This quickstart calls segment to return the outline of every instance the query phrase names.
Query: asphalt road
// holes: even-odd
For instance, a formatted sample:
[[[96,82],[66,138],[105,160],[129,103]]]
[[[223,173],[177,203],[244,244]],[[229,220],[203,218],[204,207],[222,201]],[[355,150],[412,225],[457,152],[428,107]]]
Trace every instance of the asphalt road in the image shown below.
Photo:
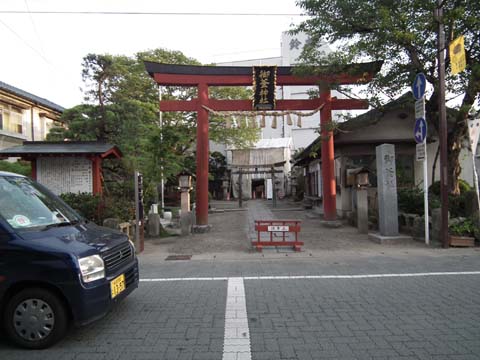
[[[320,258],[285,258],[246,260],[210,260],[168,261],[141,256],[141,286],[104,318],[87,327],[70,330],[65,339],[53,348],[41,351],[18,350],[0,338],[0,359],[209,359],[424,359],[480,359],[480,253],[473,249],[459,254],[450,252],[419,255],[404,253],[351,256],[337,254]]]

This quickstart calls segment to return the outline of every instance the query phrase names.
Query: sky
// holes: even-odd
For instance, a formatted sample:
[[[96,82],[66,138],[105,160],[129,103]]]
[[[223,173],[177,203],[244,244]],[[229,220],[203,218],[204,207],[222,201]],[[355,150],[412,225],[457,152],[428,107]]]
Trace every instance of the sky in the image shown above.
[[[82,86],[81,67],[82,58],[89,53],[123,55],[132,55],[139,51],[158,48],[181,51],[188,57],[192,57],[205,64],[211,63],[279,56],[281,33],[301,21],[301,17],[294,15],[302,13],[292,0],[133,0],[1,0],[0,5],[0,80],[68,108],[81,103],[83,98],[80,90]],[[43,14],[33,12],[123,12],[178,13],[165,15]],[[288,14],[276,16],[241,16],[185,15],[185,13],[225,13]],[[18,10],[25,13],[10,13]]]

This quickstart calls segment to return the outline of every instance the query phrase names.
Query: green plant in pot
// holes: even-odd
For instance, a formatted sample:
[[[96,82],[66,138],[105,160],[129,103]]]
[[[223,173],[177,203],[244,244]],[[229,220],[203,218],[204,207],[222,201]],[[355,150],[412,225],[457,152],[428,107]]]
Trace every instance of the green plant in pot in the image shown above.
[[[463,219],[449,226],[450,242],[450,246],[474,246],[474,234],[476,227],[475,223],[470,219]]]

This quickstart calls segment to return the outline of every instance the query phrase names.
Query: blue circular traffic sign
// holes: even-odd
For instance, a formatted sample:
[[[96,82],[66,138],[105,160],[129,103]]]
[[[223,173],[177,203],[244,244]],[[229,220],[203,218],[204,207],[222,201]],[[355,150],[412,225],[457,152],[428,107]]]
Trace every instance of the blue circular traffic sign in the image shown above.
[[[415,122],[414,134],[414,138],[417,144],[418,143],[423,143],[425,140],[427,133],[427,124],[424,118],[417,118]]]
[[[415,78],[415,79],[413,83],[412,90],[415,100],[419,100],[424,96],[426,87],[426,78],[424,74],[422,73],[418,73]]]

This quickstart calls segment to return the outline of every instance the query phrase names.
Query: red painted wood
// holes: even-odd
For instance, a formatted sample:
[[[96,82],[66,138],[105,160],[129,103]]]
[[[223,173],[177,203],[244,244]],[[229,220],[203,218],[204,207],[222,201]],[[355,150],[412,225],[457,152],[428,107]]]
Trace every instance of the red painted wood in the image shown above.
[[[257,232],[257,241],[253,241],[252,245],[256,247],[258,251],[262,251],[263,246],[292,246],[296,251],[300,251],[301,247],[304,243],[298,240],[298,233],[300,232],[300,228],[301,220],[285,220],[277,219],[275,220],[255,220],[255,229]],[[282,231],[269,231],[268,226],[289,226],[289,231],[284,232]],[[282,232],[282,241],[273,241],[273,232],[277,233]],[[270,235],[270,240],[261,240],[261,232],[265,232]],[[285,236],[286,233],[295,233],[295,240],[287,240]]]
[[[153,77],[159,85],[186,86],[198,86],[198,98],[191,101],[161,101],[159,105],[161,111],[197,111],[197,215],[197,224],[204,225],[208,224],[208,111],[201,106],[207,106],[217,111],[252,111],[252,105],[250,100],[208,100],[208,86],[252,86],[252,75],[213,75],[153,73]],[[313,110],[324,104],[321,114],[321,124],[328,124],[331,120],[331,110],[368,109],[368,105],[364,100],[342,99],[332,99],[329,89],[322,93],[319,99],[303,100],[277,100],[277,110]],[[324,200],[325,220],[336,220],[336,195],[334,171],[334,153],[333,132],[323,129],[321,135],[329,139],[322,142],[322,169]],[[339,85],[368,83],[373,77],[373,73],[365,73],[360,75],[337,74],[333,73],[325,76],[316,76],[302,77],[291,75],[277,75],[277,86],[291,85],[289,86],[317,85],[321,83],[325,85],[334,84]]]
[[[101,175],[101,161],[99,157],[94,157],[90,160],[92,160],[93,184],[93,194],[96,195],[96,194],[100,195],[102,194]]]
[[[31,165],[31,177],[33,180],[37,180],[37,158],[34,158],[30,161]]]
[[[254,246],[260,245],[265,246],[289,246],[300,245],[304,245],[304,242],[300,241],[253,241],[252,244]]]
[[[208,86],[204,83],[198,85],[197,120],[197,129],[196,180],[196,219],[198,225],[208,225],[208,183],[209,137],[208,133],[209,127],[208,111],[201,106],[208,103]]]
[[[336,220],[336,187],[334,171],[334,140],[333,131],[329,130],[328,128],[332,118],[331,112],[332,108],[330,100],[331,100],[331,94],[330,89],[321,91],[320,98],[325,104],[320,113],[321,123],[321,135],[323,139],[321,146],[323,192],[324,219],[328,221]]]
[[[198,107],[198,99],[193,99],[189,101],[175,100],[164,100],[160,101],[159,106],[159,110],[162,111],[166,112],[171,111],[171,112],[180,111],[196,111]],[[208,107],[208,104],[204,104],[207,105]]]
[[[115,158],[120,159],[122,157],[121,154],[118,149],[114,148],[111,149],[100,155],[101,159],[109,157],[111,155],[113,155]]]
[[[205,84],[211,86],[252,86],[252,75],[203,75],[181,74],[166,74],[156,73],[152,76],[158,84],[164,86],[196,86],[200,84]],[[367,83],[373,78],[372,74],[359,75],[337,74],[331,74],[333,75],[301,77],[292,75],[277,75],[277,86],[289,85],[294,86],[316,85],[320,83],[327,84],[336,84],[340,85],[351,84],[362,84]]]

